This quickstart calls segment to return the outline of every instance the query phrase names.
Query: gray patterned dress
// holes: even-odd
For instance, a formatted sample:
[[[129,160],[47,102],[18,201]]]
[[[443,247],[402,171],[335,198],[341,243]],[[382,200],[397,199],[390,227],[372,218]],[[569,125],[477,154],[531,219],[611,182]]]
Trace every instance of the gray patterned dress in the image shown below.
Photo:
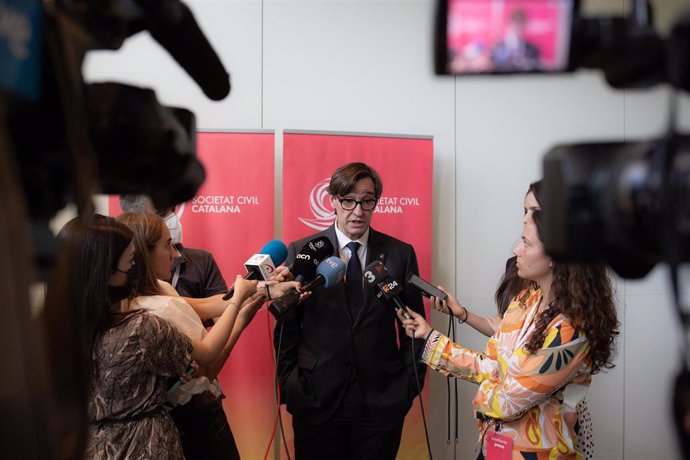
[[[93,354],[96,371],[89,403],[90,435],[86,458],[103,459],[184,459],[179,436],[172,419],[163,406],[166,400],[167,378],[182,375],[191,361],[192,344],[189,339],[164,320],[148,313],[138,312],[107,331],[96,343]]]

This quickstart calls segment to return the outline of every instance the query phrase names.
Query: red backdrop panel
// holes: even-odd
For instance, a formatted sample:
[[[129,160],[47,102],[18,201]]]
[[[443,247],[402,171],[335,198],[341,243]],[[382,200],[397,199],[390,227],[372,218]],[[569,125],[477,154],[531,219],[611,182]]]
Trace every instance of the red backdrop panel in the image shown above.
[[[428,280],[431,274],[433,145],[433,139],[322,134],[285,133],[283,141],[283,240],[288,243],[309,234],[326,228],[334,222],[334,216],[327,189],[328,181],[333,172],[340,166],[353,161],[361,161],[373,167],[380,174],[383,184],[383,194],[372,219],[372,228],[391,235],[413,245],[418,258],[421,276]],[[427,456],[421,416],[416,402],[406,419],[402,443],[398,459],[418,459]]]
[[[178,207],[177,211],[183,227],[183,244],[188,247],[203,249],[213,253],[229,288],[237,275],[246,273],[242,264],[253,254],[259,251],[274,236],[274,158],[275,142],[273,133],[197,133],[197,154],[206,169],[206,181],[192,200]],[[267,330],[267,310],[263,308],[244,332],[219,376],[225,394],[224,407],[240,451],[243,458],[263,458],[272,430],[275,412],[273,381],[274,368],[271,336]],[[110,197],[110,211],[113,216],[121,213],[116,197]]]

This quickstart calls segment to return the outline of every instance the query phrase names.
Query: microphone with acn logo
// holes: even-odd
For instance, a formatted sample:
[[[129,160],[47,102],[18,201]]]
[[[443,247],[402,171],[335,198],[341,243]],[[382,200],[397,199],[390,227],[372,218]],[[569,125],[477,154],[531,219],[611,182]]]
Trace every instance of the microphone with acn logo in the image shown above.
[[[385,266],[381,261],[377,260],[368,265],[363,272],[363,278],[367,284],[377,289],[377,298],[383,298],[388,301],[393,301],[395,305],[396,311],[401,310],[406,318],[410,319],[406,306],[399,296],[403,289],[403,287],[395,278],[390,275]]]
[[[298,254],[295,255],[295,259],[290,269],[294,276],[296,281],[303,282],[312,280],[316,274],[316,270],[319,264],[326,258],[334,254],[334,247],[330,240],[325,236],[321,236],[313,239],[306,243],[301,249]]]
[[[320,263],[316,270],[316,275],[313,280],[303,285],[300,291],[290,291],[282,297],[273,302],[269,307],[269,311],[273,314],[276,319],[280,318],[289,308],[295,305],[299,302],[300,294],[306,292],[310,292],[319,286],[324,285],[325,288],[329,288],[335,285],[341,281],[345,275],[346,267],[345,263],[338,256],[331,256]]]
[[[250,280],[268,280],[273,272],[275,271],[275,267],[283,263],[287,257],[287,249],[284,243],[278,240],[271,240],[261,249],[259,253],[252,256],[245,262],[245,266],[247,273],[244,278]],[[229,300],[235,292],[232,288],[228,293],[223,296],[223,300]]]

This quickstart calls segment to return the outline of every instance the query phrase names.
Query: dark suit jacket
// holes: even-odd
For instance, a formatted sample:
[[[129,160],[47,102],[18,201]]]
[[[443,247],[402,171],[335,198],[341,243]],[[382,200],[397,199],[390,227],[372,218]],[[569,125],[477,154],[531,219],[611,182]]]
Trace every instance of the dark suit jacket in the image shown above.
[[[279,351],[278,368],[281,387],[281,399],[291,414],[306,423],[316,425],[328,420],[337,411],[353,373],[357,378],[370,414],[383,427],[394,427],[406,414],[418,391],[413,367],[417,366],[420,389],[423,384],[426,366],[418,363],[416,358],[423,341],[415,339],[415,355],[411,351],[412,343],[397,319],[393,305],[378,299],[373,289],[364,285],[364,305],[355,319],[347,304],[344,282],[330,288],[319,288],[303,303],[287,311],[277,323],[274,333],[274,344]],[[377,259],[383,262],[392,276],[405,286],[401,297],[404,303],[424,316],[422,299],[419,293],[406,283],[409,273],[418,274],[418,266],[413,246],[370,228],[366,265]],[[322,232],[291,243],[288,250],[288,266],[306,242],[318,236],[327,236],[337,249],[338,245],[335,229],[331,227]]]

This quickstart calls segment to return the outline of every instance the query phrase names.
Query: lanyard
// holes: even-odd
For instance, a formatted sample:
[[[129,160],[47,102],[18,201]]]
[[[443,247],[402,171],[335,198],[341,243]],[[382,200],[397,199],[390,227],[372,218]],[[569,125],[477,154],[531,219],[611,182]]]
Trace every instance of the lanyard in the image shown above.
[[[181,268],[181,264],[179,263],[178,263],[175,268],[172,280],[171,279],[171,284],[175,289],[179,280]]]

